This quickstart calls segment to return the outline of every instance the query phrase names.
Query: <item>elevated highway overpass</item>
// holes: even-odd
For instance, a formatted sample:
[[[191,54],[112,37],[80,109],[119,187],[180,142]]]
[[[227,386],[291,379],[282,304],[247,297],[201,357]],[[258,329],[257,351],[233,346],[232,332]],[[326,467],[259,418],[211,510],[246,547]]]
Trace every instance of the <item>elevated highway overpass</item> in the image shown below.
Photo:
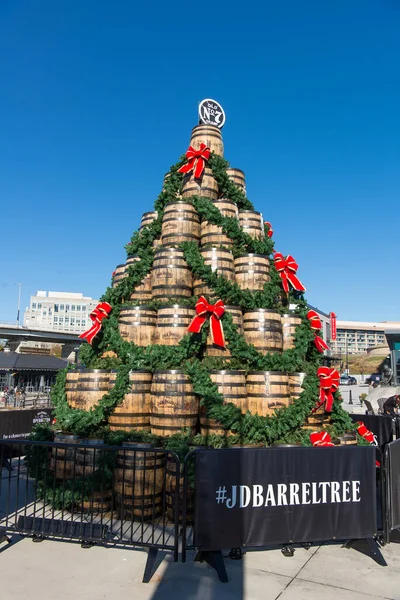
[[[62,344],[62,358],[66,358],[79,347],[84,340],[80,339],[77,334],[71,333],[59,332],[55,331],[29,327],[7,323],[0,323],[0,340],[7,340],[9,346],[12,351],[16,350],[22,341],[47,342]]]

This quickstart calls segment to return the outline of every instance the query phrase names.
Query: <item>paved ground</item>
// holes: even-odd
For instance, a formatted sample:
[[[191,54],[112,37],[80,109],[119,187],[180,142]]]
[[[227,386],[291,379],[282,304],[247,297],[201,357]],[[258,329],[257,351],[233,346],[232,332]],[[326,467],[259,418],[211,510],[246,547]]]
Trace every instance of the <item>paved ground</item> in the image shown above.
[[[242,561],[226,560],[229,582],[225,584],[219,582],[215,572],[205,564],[193,563],[191,559],[185,564],[172,562],[170,557],[166,557],[159,566],[150,583],[144,585],[141,581],[147,554],[143,551],[97,547],[82,550],[78,544],[45,540],[39,545],[26,538],[10,546],[0,545],[1,599],[23,600],[27,598],[45,600],[110,600],[131,598],[137,600],[226,600],[359,600],[400,599],[400,545],[391,543],[381,550],[389,566],[381,567],[370,558],[353,550],[344,549],[339,545],[312,547],[309,551],[299,547],[292,558],[285,558],[279,550],[248,552]]]

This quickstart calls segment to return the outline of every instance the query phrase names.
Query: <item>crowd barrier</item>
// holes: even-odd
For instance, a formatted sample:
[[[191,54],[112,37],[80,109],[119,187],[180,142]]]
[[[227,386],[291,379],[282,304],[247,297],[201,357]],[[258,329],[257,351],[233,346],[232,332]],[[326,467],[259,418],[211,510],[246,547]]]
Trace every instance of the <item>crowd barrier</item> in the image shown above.
[[[122,446],[105,446],[100,439],[83,441],[70,435],[68,442],[28,442],[24,440],[0,441],[2,476],[0,482],[0,542],[14,535],[31,536],[35,542],[48,537],[78,542],[85,548],[94,544],[147,548],[148,556],[143,581],[150,581],[158,550],[171,552],[176,562],[180,556],[185,563],[189,549],[197,551],[196,559],[207,562],[215,568],[222,581],[228,581],[221,550],[229,549],[240,553],[242,548],[257,548],[274,545],[281,548],[285,555],[292,556],[297,543],[307,547],[314,543],[339,540],[354,548],[366,551],[380,564],[386,564],[378,548],[394,539],[392,534],[400,527],[400,440],[387,444],[383,454],[379,448],[350,446],[325,448],[284,447],[278,448],[237,448],[216,450],[200,448],[189,453],[182,463],[175,453],[143,444],[126,443]]]

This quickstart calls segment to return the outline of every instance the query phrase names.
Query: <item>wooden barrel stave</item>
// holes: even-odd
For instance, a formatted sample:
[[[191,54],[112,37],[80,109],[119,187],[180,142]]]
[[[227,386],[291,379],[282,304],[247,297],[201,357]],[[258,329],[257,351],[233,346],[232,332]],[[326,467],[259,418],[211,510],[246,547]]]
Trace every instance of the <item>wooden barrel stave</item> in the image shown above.
[[[162,244],[167,247],[176,246],[185,241],[193,241],[199,244],[200,238],[200,218],[192,204],[182,201],[168,203],[165,208],[162,225]]]
[[[289,406],[290,402],[290,397],[288,385],[288,376],[284,372],[274,371],[252,371],[247,374],[246,382],[249,407],[250,413],[262,416],[274,415],[274,410]]]
[[[157,314],[155,310],[151,309],[143,305],[138,306],[124,307],[120,310],[119,320],[119,330],[122,338],[127,341],[132,342],[139,346],[146,347],[153,344],[154,340]]]
[[[194,309],[175,305],[173,306],[160,308],[157,313],[157,324],[155,334],[155,343],[164,345],[173,346],[178,345],[180,341],[188,332],[188,328],[196,313]]]
[[[257,254],[248,254],[243,256],[236,258],[234,262],[235,268],[235,276],[236,282],[241,289],[255,291],[263,291],[264,285],[270,281],[270,266],[268,257]]]
[[[152,299],[168,302],[172,299],[187,298],[192,297],[193,280],[192,273],[184,259],[184,255],[182,250],[174,248],[162,248],[156,250],[155,261],[154,259],[152,274]]]
[[[195,149],[199,149],[201,143],[203,143],[210,148],[211,151],[220,156],[223,156],[224,152],[221,129],[220,130],[217,126],[201,124],[193,127],[191,136],[190,143]]]
[[[129,377],[129,391],[124,397],[122,403],[117,406],[109,418],[109,422],[110,430],[121,430],[125,431],[136,430],[150,429],[150,423],[151,405],[150,394],[152,375],[151,371],[141,370],[135,370],[130,372]],[[116,377],[116,373],[111,373],[110,380],[110,388],[114,384]]]
[[[175,370],[170,370],[166,371],[154,371],[151,389],[151,432],[156,435],[167,436],[180,432],[184,429],[188,429],[195,434],[199,408],[199,402],[197,397],[194,393],[192,385],[189,378],[183,371]]]
[[[281,318],[278,312],[264,309],[258,309],[253,311],[249,311],[244,314],[243,321],[243,328],[245,341],[249,344],[253,344],[256,349],[263,354],[270,352],[282,352],[283,346],[282,329]]]

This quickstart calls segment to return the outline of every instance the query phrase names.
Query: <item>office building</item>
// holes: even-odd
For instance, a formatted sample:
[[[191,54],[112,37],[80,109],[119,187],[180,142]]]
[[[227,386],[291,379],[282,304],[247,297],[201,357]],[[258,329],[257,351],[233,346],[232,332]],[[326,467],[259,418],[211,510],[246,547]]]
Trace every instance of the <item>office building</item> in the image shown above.
[[[386,332],[395,330],[400,332],[400,322],[371,322],[345,321],[337,320],[337,335],[336,340],[331,340],[330,346],[333,353],[345,355],[358,354],[366,353],[373,348],[381,347],[383,353],[389,350]]]
[[[36,295],[30,297],[30,306],[26,308],[24,316],[24,326],[31,328],[79,334],[91,327],[92,323],[89,317],[90,313],[98,304],[98,300],[84,296],[80,293],[42,291],[38,291]]]

